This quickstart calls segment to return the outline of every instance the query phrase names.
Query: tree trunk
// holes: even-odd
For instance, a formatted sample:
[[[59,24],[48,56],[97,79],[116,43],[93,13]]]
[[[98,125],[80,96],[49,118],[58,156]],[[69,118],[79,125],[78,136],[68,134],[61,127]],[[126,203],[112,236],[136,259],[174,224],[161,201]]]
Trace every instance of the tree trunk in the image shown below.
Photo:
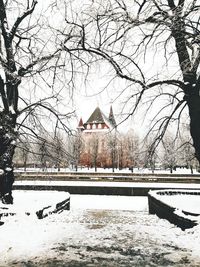
[[[3,203],[8,204],[12,204],[13,202],[12,191],[12,186],[14,181],[13,164],[13,157],[15,149],[15,144],[17,135],[14,128],[13,123],[13,115],[11,114],[6,114],[2,111],[0,114],[0,197]]]
[[[191,95],[193,96],[189,96],[187,100],[189,110],[190,122],[190,131],[193,141],[193,145],[195,149],[195,155],[199,163],[200,163],[200,96],[198,95]]]
[[[170,174],[174,173],[173,172],[173,168],[174,167],[170,166]]]
[[[95,156],[94,163],[95,172],[97,172],[97,158]]]
[[[194,166],[190,165],[191,174],[193,174],[193,167]]]

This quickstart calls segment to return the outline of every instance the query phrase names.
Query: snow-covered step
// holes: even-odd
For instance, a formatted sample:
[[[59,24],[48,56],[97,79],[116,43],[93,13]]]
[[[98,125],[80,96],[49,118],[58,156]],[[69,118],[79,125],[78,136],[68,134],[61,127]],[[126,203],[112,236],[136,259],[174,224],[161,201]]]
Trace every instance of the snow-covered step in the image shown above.
[[[154,214],[158,215],[158,217],[167,219],[167,220],[183,229],[187,229],[199,224],[200,220],[200,190],[193,190],[183,189],[179,190],[175,189],[167,189],[165,190],[151,190],[148,195],[149,211],[150,214]]]
[[[27,190],[29,191],[21,190],[14,190],[13,193],[14,201],[13,205],[7,205],[0,202],[0,218],[8,216],[13,216],[15,215],[24,216],[24,215],[37,217],[39,219],[45,218],[51,214],[55,213],[59,213],[65,210],[70,210],[70,195],[68,192],[48,191],[41,191]]]

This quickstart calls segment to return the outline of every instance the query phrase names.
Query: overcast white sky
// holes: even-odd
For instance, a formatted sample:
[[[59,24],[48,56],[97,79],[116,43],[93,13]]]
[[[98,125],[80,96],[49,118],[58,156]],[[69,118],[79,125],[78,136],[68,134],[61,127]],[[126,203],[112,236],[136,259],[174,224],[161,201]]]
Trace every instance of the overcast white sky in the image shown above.
[[[72,124],[75,128],[81,116],[84,122],[86,121],[96,107],[99,106],[106,116],[109,114],[110,105],[112,104],[117,123],[118,123],[125,117],[121,117],[120,114],[126,112],[126,113],[130,112],[134,105],[131,101],[126,107],[126,109],[122,109],[133,92],[135,85],[133,85],[122,94],[123,89],[127,87],[127,82],[116,78],[113,83],[108,83],[115,75],[114,71],[110,71],[109,67],[104,63],[100,66],[92,67],[87,83],[84,83],[84,80],[76,80],[76,89],[73,93],[74,97],[73,101],[72,108],[76,110],[77,118]],[[164,52],[152,46],[152,48],[145,60],[142,52],[139,57],[141,61],[140,66],[145,74],[147,81],[151,76],[155,81],[158,71],[162,74],[163,78],[168,77],[172,77],[173,74],[176,74],[176,57],[167,68],[165,62],[160,59]],[[162,100],[155,105],[155,108],[149,111],[145,123],[143,123],[144,108],[141,108],[134,118],[131,118],[118,128],[126,131],[130,128],[141,133],[147,132],[150,119],[153,115],[160,107]],[[57,11],[54,8],[54,13],[51,13],[51,9],[47,9],[47,7],[51,1],[42,1],[40,0],[37,5],[36,10],[36,14],[42,10],[43,16],[42,20],[47,21],[55,26],[59,25],[63,26],[63,16],[55,16]],[[49,88],[45,88],[40,85],[39,81],[37,85],[39,89],[45,95]],[[64,101],[67,110],[70,98],[67,94]],[[57,84],[59,89],[63,87],[64,79],[61,84]],[[25,85],[27,90],[27,86],[32,87],[29,85]],[[23,94],[23,90],[22,90],[19,92]],[[58,13],[62,11],[63,10],[58,10]],[[76,5],[79,1],[75,2]]]

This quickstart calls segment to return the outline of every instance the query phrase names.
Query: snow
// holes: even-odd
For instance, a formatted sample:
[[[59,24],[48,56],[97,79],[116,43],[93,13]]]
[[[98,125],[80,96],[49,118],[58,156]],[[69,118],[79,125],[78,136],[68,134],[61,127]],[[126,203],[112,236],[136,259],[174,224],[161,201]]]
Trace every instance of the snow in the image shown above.
[[[160,191],[150,191],[150,194],[154,196],[161,201],[165,203],[169,206],[177,209],[184,210],[184,211],[193,213],[200,214],[200,192],[199,190],[195,191],[195,192],[199,194],[199,195],[195,195],[185,194],[183,193],[190,192],[190,190],[183,190],[179,191],[175,190],[170,190],[170,192],[179,192],[179,194],[172,194],[166,195],[168,194],[160,195],[156,193]],[[166,191],[167,193],[167,190],[163,190]]]
[[[133,168],[133,172],[133,174],[152,174],[152,170],[151,170],[147,168]],[[173,171],[173,174],[191,174],[191,170],[186,168],[177,168],[176,171]],[[94,168],[89,168],[79,167],[78,170],[78,172],[87,173],[96,173]],[[113,173],[113,172],[112,168],[97,168],[97,173]],[[165,170],[161,169],[155,169],[154,172],[154,174],[170,174],[170,170],[169,169]],[[124,173],[122,174],[128,173],[128,174],[132,173],[132,172],[127,168],[121,170],[117,169],[116,168],[114,173],[120,174],[118,173]],[[59,172],[60,173],[67,172],[65,173],[72,172],[77,173],[75,169],[69,168],[61,168]],[[36,168],[27,168],[26,171],[29,172],[43,172],[43,170],[42,168],[38,168],[34,167]],[[45,172],[58,172],[57,168],[47,168],[46,167]],[[15,172],[24,172],[24,168],[17,168],[19,169],[15,169]],[[198,173],[194,168],[194,174],[198,174],[200,175],[199,171]]]
[[[11,145],[15,145],[16,143],[15,139],[14,141],[13,139],[11,142]]]
[[[11,137],[12,136],[8,133],[6,133],[5,136],[6,137],[10,139]]]
[[[12,168],[8,167],[7,167],[4,169],[8,172],[12,171]]]
[[[14,185],[41,185],[54,186],[83,186],[88,187],[90,186],[95,187],[95,186],[102,187],[120,187],[139,188],[137,187],[144,188],[172,188],[184,188],[188,189],[189,188],[196,189],[200,189],[200,184],[177,183],[170,183],[140,182],[109,182],[89,181],[51,181],[53,180],[42,181],[32,180],[34,181],[28,180],[22,180],[20,181],[16,181],[15,180]]]
[[[9,212],[12,213],[16,213],[22,215],[23,215],[27,212],[34,216],[35,218],[36,214],[35,216],[36,211],[37,211],[45,207],[52,206],[54,206],[56,202],[57,203],[67,199],[70,197],[70,194],[66,192],[48,191],[22,191],[15,190],[13,193],[14,201],[13,205],[9,205],[3,204],[0,205],[0,211],[2,207],[3,209],[8,208]]]
[[[147,211],[147,207],[148,203],[147,202],[147,198],[141,197],[131,197],[133,198],[126,196],[109,196],[103,195],[105,196],[95,195],[73,195],[73,196],[70,203],[72,207],[72,209],[88,209],[119,210],[126,210],[143,211]]]
[[[4,267],[11,266],[111,266],[170,266],[189,267],[200,266],[200,258],[199,254],[200,244],[200,225],[185,231],[171,224],[166,220],[160,219],[155,215],[148,215],[147,197],[126,197],[71,195],[71,211],[65,211],[60,214],[53,215],[42,220],[38,220],[34,217],[21,215],[4,218],[5,224],[0,227],[0,235],[1,237],[0,248],[1,255],[0,260],[0,266]],[[14,191],[14,200],[23,206],[28,204],[34,208],[34,198],[43,202],[44,199],[53,200],[58,197],[49,190],[44,198],[44,192],[36,192]]]
[[[182,195],[180,196],[172,196],[171,200],[172,204],[173,202],[177,203],[177,205],[176,207],[185,211],[191,212],[194,213],[200,214],[200,195],[196,196],[188,195]],[[169,198],[168,199],[169,201]]]
[[[12,114],[16,114],[15,110],[14,109],[13,105],[11,105],[10,107],[9,105],[9,110],[11,113]]]
[[[110,130],[108,128],[102,129],[100,129],[96,128],[98,129],[94,129],[86,130],[88,129],[84,130],[84,133],[89,133],[93,132],[93,133],[97,132],[104,133],[102,132],[108,133]]]
[[[195,190],[195,194],[194,196],[194,191],[190,190],[164,190],[165,194],[159,194],[160,190],[156,190],[154,191],[150,191],[149,194],[162,202],[175,209],[174,213],[182,217],[189,219],[198,223],[200,223],[200,192],[199,190]],[[186,214],[183,212],[187,212],[195,214],[195,216]]]

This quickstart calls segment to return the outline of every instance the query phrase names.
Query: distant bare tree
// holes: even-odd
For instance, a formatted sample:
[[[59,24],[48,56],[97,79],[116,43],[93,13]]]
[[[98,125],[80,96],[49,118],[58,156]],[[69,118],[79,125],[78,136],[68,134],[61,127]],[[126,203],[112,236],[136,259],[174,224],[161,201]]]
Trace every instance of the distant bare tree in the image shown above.
[[[117,154],[118,160],[117,158],[118,164],[117,163],[118,167],[120,170],[124,168],[125,166],[126,168],[126,163],[127,163],[125,159],[124,159],[126,155],[126,150],[124,146],[125,140],[122,135],[120,135],[118,140],[117,149]]]
[[[80,162],[81,154],[83,146],[83,141],[80,133],[78,131],[78,133],[74,135],[71,139],[72,145],[71,143],[72,150],[71,148],[71,153],[72,157],[71,157],[73,165],[74,165],[76,171],[78,170],[78,166]]]
[[[182,125],[180,131],[180,135],[178,139],[178,148],[177,152],[179,156],[178,157],[178,165],[185,167],[191,170],[192,175],[193,173],[193,168],[197,167],[197,169],[200,169],[196,166],[199,166],[197,159],[195,157],[195,153],[193,145],[192,147],[192,142],[191,137],[187,131],[188,125],[186,124],[187,125]]]
[[[38,147],[38,151],[37,153],[39,166],[37,167],[41,167],[43,171],[47,169],[49,160],[50,158],[50,153],[51,153],[49,145],[47,138],[43,137],[38,143],[37,145]]]
[[[91,159],[92,167],[96,168],[95,169],[95,173],[97,170],[98,163],[99,157],[99,138],[97,134],[94,134],[91,140],[90,141],[90,147]]]
[[[162,142],[164,150],[163,155],[163,165],[165,169],[169,168],[170,169],[170,173],[173,173],[173,170],[176,168],[178,156],[177,158],[177,150],[178,148],[177,143],[177,139],[176,139],[168,132],[163,139]]]
[[[28,140],[27,139],[23,140],[22,139],[20,140],[19,138],[19,141],[17,143],[15,156],[14,158],[16,162],[17,160],[18,164],[16,164],[22,167],[23,165],[24,171],[26,171],[28,159],[29,159],[29,155],[31,150],[31,146]]]
[[[196,166],[198,166],[197,161],[194,155],[194,149],[190,141],[191,140],[188,140],[186,141],[180,145],[178,152],[180,156],[179,155],[179,159],[182,165],[183,166],[189,169],[190,169],[192,175],[193,173],[193,168]]]
[[[142,157],[141,164],[143,167],[151,169],[152,173],[154,173],[157,164],[158,164],[160,160],[159,159],[158,146],[155,151],[154,148],[152,146],[153,141],[155,137],[154,136],[152,132],[150,136],[149,134],[147,138],[145,138],[145,139],[142,147],[140,153],[140,160]]]
[[[128,154],[129,166],[130,166],[132,171],[133,171],[133,167],[139,167],[139,137],[132,131],[127,134],[127,138]]]
[[[118,144],[118,140],[116,131],[113,130],[113,132],[111,131],[108,136],[108,148],[111,160],[112,171],[115,172],[113,171],[117,168],[117,164],[118,158],[117,160],[118,155],[118,151],[117,150],[119,149]]]
[[[56,137],[55,135],[52,141],[52,158],[53,156],[52,162],[55,169],[56,167],[59,172],[60,170],[60,168],[63,161],[65,157],[65,151],[63,141],[63,140],[57,133]]]
[[[117,158],[119,169],[126,168],[128,167],[132,172],[134,167],[139,167],[139,139],[137,135],[131,130],[126,133],[118,133],[117,148],[117,154],[118,160]]]

